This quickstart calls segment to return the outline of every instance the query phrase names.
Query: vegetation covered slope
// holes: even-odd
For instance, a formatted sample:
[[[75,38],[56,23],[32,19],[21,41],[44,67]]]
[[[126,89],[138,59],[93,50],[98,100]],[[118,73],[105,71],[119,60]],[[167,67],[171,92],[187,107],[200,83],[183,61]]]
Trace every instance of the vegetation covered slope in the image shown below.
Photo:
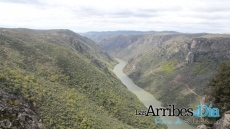
[[[156,128],[152,117],[135,117],[135,109],[145,109],[144,105],[139,102],[136,96],[130,93],[114,76],[111,72],[111,68],[115,62],[90,40],[68,30],[50,30],[44,31],[40,30],[18,29],[0,29],[0,88],[5,91],[11,93],[21,96],[30,102],[35,110],[41,118],[43,123],[48,129],[53,128],[64,128],[62,129],[73,128],[85,129],[92,128],[144,128]]]
[[[206,105],[210,105],[210,103],[213,107],[217,107],[219,109],[219,113],[220,117],[205,117],[205,120],[208,121],[216,121],[214,122],[206,123],[205,122],[206,126],[212,127],[214,129],[226,129],[230,128],[230,104],[230,63],[229,61],[227,62],[223,62],[218,69],[218,71],[212,79],[211,78],[207,86],[208,91],[202,101]]]
[[[230,62],[225,62],[221,64],[219,69],[216,75],[210,81],[208,85],[210,90],[209,89],[209,94],[208,94],[213,101],[212,101],[214,105],[220,109],[220,113],[223,117],[224,112],[229,111],[230,109]]]

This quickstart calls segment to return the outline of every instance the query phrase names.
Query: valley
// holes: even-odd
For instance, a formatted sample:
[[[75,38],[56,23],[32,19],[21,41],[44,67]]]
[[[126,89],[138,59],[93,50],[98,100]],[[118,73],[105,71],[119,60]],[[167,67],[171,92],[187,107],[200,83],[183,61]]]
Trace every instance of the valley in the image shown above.
[[[172,104],[182,108],[187,107],[195,108],[197,105],[207,103],[206,96],[210,90],[209,83],[212,78],[214,78],[222,63],[230,61],[230,35],[226,34],[216,34],[200,33],[196,34],[176,33],[158,33],[136,34],[128,34],[113,35],[101,37],[93,40],[113,57],[122,59],[128,62],[123,71],[134,81],[134,83],[153,95],[159,101],[161,101],[161,106],[165,106]],[[91,38],[90,35],[85,34],[86,37]],[[181,119],[191,119],[185,117]]]
[[[212,79],[217,72],[220,65],[224,62],[229,62],[230,56],[230,35],[220,34],[208,34],[204,33],[196,34],[186,34],[170,31],[158,32],[152,31],[148,32],[132,31],[101,32],[80,35],[70,30],[45,30],[19,29],[12,29],[0,28],[0,85],[1,99],[0,122],[10,123],[3,126],[19,127],[18,123],[23,122],[22,128],[35,126],[42,129],[47,128],[77,128],[81,129],[96,128],[119,128],[132,129],[136,128],[143,129],[164,129],[195,128],[194,126],[188,125],[185,121],[194,119],[194,117],[162,117],[163,123],[159,123],[159,118],[154,116],[148,117],[142,117],[134,115],[137,110],[144,111],[150,106],[162,108],[171,105],[175,105],[179,108],[196,108],[198,104],[205,103],[206,99],[209,88],[209,80]],[[180,120],[182,124],[176,124],[172,125],[170,120]],[[22,108],[31,111],[29,112],[22,112]],[[29,118],[31,122],[25,123],[26,118]],[[36,125],[29,125],[34,122]],[[221,105],[227,105],[227,102]]]
[[[230,7],[230,0],[160,0],[156,1],[142,0],[111,0],[29,0],[0,0],[0,106],[0,129],[230,129]]]

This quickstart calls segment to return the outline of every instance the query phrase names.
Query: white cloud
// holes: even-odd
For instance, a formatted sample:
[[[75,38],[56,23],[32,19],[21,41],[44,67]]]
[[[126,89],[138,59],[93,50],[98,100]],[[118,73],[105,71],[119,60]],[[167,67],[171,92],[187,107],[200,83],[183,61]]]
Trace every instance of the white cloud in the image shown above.
[[[139,1],[135,0],[116,0],[114,1],[104,0],[41,0],[0,0],[0,27],[18,27],[40,29],[54,29],[65,28],[73,30],[77,32],[92,31],[115,30],[173,30],[183,32],[200,32],[223,33],[230,33],[230,1],[226,0],[159,0],[143,0]]]

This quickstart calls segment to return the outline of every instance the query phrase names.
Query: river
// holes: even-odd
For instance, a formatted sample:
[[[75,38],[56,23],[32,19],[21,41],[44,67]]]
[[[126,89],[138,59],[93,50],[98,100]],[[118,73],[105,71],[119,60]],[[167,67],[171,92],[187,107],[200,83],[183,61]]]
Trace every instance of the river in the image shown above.
[[[138,98],[148,109],[151,104],[153,107],[154,108],[164,108],[161,106],[161,102],[160,102],[154,98],[154,96],[136,85],[124,72],[123,74],[123,69],[126,65],[128,63],[120,59],[115,58],[119,63],[114,67],[113,71],[116,75],[128,89],[130,91],[135,94]],[[165,125],[169,126],[168,127],[168,129],[195,129],[195,127],[190,125],[186,123],[182,120],[177,117],[171,116],[162,116],[161,119],[164,122],[169,123]],[[147,116],[150,117],[152,116]],[[154,118],[153,121],[154,123]],[[176,122],[178,123],[173,123]]]

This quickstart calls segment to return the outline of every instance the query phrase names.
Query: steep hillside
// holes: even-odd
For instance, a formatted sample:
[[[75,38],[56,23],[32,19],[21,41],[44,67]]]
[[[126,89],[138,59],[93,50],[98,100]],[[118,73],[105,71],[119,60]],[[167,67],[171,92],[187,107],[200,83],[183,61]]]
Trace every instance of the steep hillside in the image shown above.
[[[115,62],[90,40],[79,35],[69,30],[49,30],[45,31],[41,30],[17,29],[0,29],[0,89],[6,92],[20,96],[31,104],[33,110],[37,113],[45,127],[49,129],[52,128],[79,128],[79,129],[94,128],[155,128],[153,118],[149,117],[135,117],[135,109],[145,109],[144,105],[139,102],[136,96],[129,92],[116,77],[112,74],[111,69]],[[17,102],[9,103],[9,104],[17,106]],[[5,119],[9,119],[12,117],[4,116],[7,118],[1,118],[0,120]]]
[[[216,119],[220,119],[214,124],[214,127],[213,124],[211,124],[212,127],[213,125],[214,129],[226,129],[230,128],[230,106],[230,66],[230,60],[229,62],[225,62],[221,64],[216,75],[211,79],[208,85],[209,91],[206,96],[204,100],[207,104],[206,105],[210,104],[211,102],[216,108],[217,106],[220,110],[220,113],[221,119],[219,118]],[[213,118],[205,118],[208,120],[213,120]],[[215,117],[214,119],[216,120]]]

